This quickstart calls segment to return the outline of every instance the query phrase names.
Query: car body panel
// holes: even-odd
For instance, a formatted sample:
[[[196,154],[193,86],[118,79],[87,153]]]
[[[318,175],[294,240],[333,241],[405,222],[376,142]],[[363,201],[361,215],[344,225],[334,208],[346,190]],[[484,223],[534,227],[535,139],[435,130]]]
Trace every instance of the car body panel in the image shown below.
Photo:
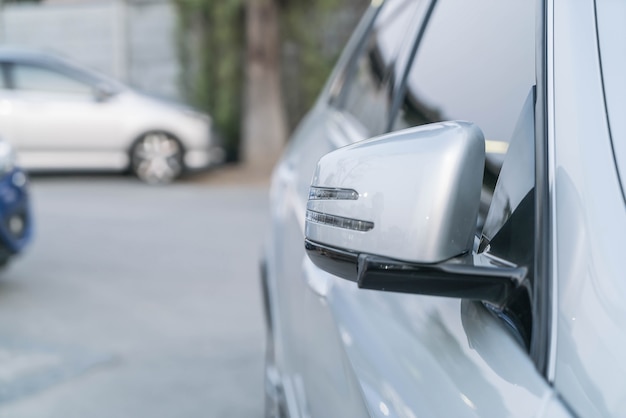
[[[553,214],[556,231],[554,246],[558,292],[558,332],[556,343],[555,386],[576,413],[582,416],[622,416],[626,407],[626,395],[623,382],[626,371],[626,359],[623,354],[626,343],[624,328],[626,321],[626,283],[623,279],[624,238],[626,234],[626,206],[620,190],[620,181],[614,159],[602,87],[602,78],[598,52],[593,1],[570,2],[559,0],[555,3],[554,44],[555,146],[555,205]]]
[[[304,249],[302,245],[285,245],[281,251],[274,252],[275,245],[270,245],[270,253],[266,253],[269,286],[273,303],[271,303],[275,344],[276,365],[280,373],[291,416],[308,416],[307,397],[303,386],[304,372],[297,366],[306,362],[303,358],[309,338],[307,331],[310,325],[306,315],[302,312],[307,303],[305,298],[315,296],[307,291],[307,284],[302,279],[304,256]],[[319,158],[334,148],[325,138],[326,126],[323,121],[327,119],[329,111],[319,106],[307,116],[305,121],[301,124],[293,144],[297,143],[299,134],[303,138],[319,135],[320,141],[302,143],[309,149],[304,153],[292,154],[288,152],[282,165],[274,172],[271,191],[272,213],[270,242],[302,242],[304,235],[304,213],[312,169]],[[292,280],[281,280],[289,276]],[[347,406],[355,403],[346,401]]]
[[[118,155],[115,159],[107,158],[109,154],[119,154],[119,149],[124,147],[122,132],[123,127],[116,123],[112,127],[111,120],[124,120],[114,105],[96,102],[90,97],[54,94],[32,93],[16,93],[12,91],[3,91],[3,100],[11,103],[12,112],[3,117],[2,123],[8,123],[12,125],[11,133],[4,136],[18,149],[18,163],[29,169],[50,167],[59,168],[77,166],[106,168],[108,165],[122,170],[126,161]],[[101,161],[98,157],[99,150],[105,153]],[[92,144],[104,144],[100,150]]]
[[[626,3],[617,1],[600,1],[596,3],[598,35],[598,45],[600,49],[601,66],[607,110],[611,132],[613,148],[622,186],[622,190],[626,201],[626,139],[626,119],[622,116],[626,110],[626,77],[626,51],[621,40],[626,38],[626,26],[623,21],[626,14]]]
[[[331,276],[332,285],[326,300],[316,300],[321,308],[328,305],[333,317],[320,329],[336,329],[338,339],[346,352],[347,364],[338,365],[329,360],[322,364],[316,363],[316,376],[327,376],[330,372],[349,368],[357,375],[370,416],[416,417],[421,416],[533,416],[539,411],[542,400],[551,390],[535,369],[522,347],[482,305],[474,303],[462,303],[458,300],[360,290],[352,284]],[[341,399],[341,394],[335,392],[336,386],[322,379],[312,384],[317,388],[325,388],[324,399]],[[312,416],[331,416],[333,409],[327,408]],[[323,339],[323,334],[314,339],[332,345],[332,339]],[[325,405],[320,398],[311,403]]]

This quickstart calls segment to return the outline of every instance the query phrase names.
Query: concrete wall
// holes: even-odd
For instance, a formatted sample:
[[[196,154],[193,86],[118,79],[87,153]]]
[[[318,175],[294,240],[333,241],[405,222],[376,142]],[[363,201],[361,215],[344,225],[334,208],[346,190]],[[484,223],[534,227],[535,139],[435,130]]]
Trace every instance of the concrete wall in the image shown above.
[[[177,99],[182,98],[179,86],[180,68],[176,47],[176,11],[172,3],[162,0],[125,2],[121,0],[97,2],[47,2],[39,4],[19,4],[11,3],[4,6],[0,16],[0,42],[5,45],[27,47],[55,51],[105,73],[116,77],[140,89],[162,96]]]

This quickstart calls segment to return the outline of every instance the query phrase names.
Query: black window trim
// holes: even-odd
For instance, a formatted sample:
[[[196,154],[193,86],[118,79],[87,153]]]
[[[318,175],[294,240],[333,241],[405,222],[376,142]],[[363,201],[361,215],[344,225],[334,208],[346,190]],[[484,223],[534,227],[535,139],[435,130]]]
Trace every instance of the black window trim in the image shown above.
[[[549,179],[550,172],[548,143],[550,118],[549,116],[548,89],[550,85],[548,81],[549,68],[548,45],[549,40],[548,33],[549,1],[543,0],[537,0],[536,63],[536,72],[537,92],[535,108],[535,220],[535,258],[534,273],[535,281],[532,298],[533,322],[530,353],[537,369],[547,380],[551,380],[549,372],[553,327],[552,303],[553,289],[552,285],[551,232],[552,225],[551,218],[551,199]]]
[[[429,3],[428,7],[420,23],[421,25],[412,45],[409,54],[409,59],[405,67],[402,72],[402,77],[396,88],[394,88],[392,102],[385,132],[391,132],[393,129],[394,122],[400,109],[406,93],[408,76],[417,53],[417,51],[422,41],[427,27],[430,22],[431,17],[438,0],[427,0]]]
[[[365,13],[364,18],[367,22],[360,22],[365,23],[362,31],[356,30],[354,35],[358,35],[358,42],[352,50],[345,64],[336,75],[331,83],[330,91],[327,102],[331,107],[342,108],[345,101],[346,90],[346,81],[351,73],[353,73],[359,57],[360,57],[371,32],[384,4],[384,2],[378,6],[370,6]]]
[[[366,13],[371,13],[356,47],[353,50],[346,63],[333,80],[331,84],[330,93],[327,102],[330,106],[341,110],[345,110],[345,104],[346,96],[349,90],[346,83],[350,75],[354,73],[359,59],[362,55],[367,42],[385,2],[384,1],[379,5],[370,7]],[[427,26],[433,11],[438,0],[423,0],[429,3],[419,21],[415,23],[420,25],[419,31],[412,41],[409,47],[409,58],[400,72],[401,78],[392,84],[390,93],[391,95],[391,103],[385,123],[383,125],[383,133],[387,133],[393,131],[393,123],[395,118],[401,107],[402,101],[406,88],[406,81],[418,48],[423,38]]]

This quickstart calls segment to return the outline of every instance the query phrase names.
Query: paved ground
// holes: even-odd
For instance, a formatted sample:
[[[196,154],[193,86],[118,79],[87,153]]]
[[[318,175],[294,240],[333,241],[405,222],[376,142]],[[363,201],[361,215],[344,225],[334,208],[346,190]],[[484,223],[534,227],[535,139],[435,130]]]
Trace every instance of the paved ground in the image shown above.
[[[32,185],[37,233],[32,247],[0,274],[0,417],[98,417],[262,417],[263,324],[257,270],[263,237],[267,227],[267,176],[226,167],[218,172],[192,178],[168,187],[149,187],[129,178],[112,176],[35,178]]]
[[[225,165],[217,169],[203,173],[196,174],[188,177],[181,181],[185,183],[202,184],[214,187],[240,187],[244,186],[269,187],[270,175],[270,169],[264,168],[247,167],[238,165]]]

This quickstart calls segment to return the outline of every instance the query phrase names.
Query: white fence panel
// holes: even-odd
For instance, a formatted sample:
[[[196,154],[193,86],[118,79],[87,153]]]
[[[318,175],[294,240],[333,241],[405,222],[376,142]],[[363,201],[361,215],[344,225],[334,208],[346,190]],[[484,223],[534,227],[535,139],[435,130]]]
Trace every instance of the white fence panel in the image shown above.
[[[38,4],[8,4],[2,9],[0,19],[0,41],[5,45],[26,47],[53,51],[74,59],[90,67],[123,80],[138,88],[161,96],[178,99],[182,97],[179,86],[180,69],[176,47],[176,12],[174,6],[167,1],[131,2],[114,1],[97,3],[89,2],[76,3],[50,2]]]

